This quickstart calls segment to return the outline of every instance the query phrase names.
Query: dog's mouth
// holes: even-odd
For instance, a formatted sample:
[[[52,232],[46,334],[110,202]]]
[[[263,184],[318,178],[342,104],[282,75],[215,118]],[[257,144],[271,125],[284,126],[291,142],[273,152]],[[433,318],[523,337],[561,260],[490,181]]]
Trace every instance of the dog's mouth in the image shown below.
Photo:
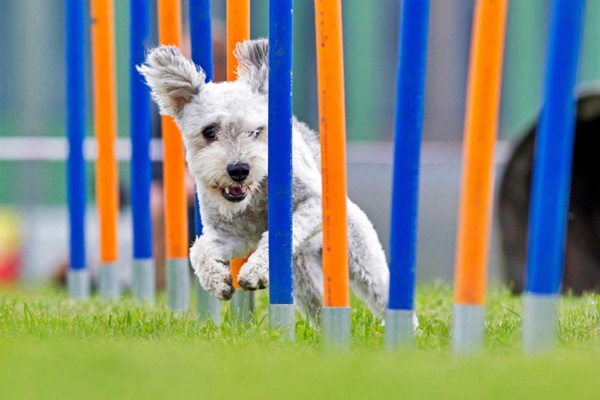
[[[221,194],[227,201],[234,202],[240,202],[244,200],[247,196],[247,187],[243,186],[232,185],[224,188],[222,187],[220,188]]]

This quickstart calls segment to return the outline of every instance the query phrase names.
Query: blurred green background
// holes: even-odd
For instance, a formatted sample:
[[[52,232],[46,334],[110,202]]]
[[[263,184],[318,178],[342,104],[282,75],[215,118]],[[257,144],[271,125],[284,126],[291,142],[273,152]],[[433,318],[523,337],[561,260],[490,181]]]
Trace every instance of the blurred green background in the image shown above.
[[[461,146],[468,61],[474,0],[431,0],[424,125],[419,200],[418,265],[420,283],[435,279],[452,280],[461,162]],[[391,142],[393,136],[398,24],[401,0],[343,0],[348,151],[348,194],[370,217],[386,250],[388,246],[392,159]],[[65,0],[0,0],[0,137],[65,137]],[[0,211],[6,206],[12,208],[9,214],[18,216],[25,277],[39,277],[48,273],[65,258],[68,232],[66,208],[65,161],[0,161]],[[533,122],[540,107],[550,0],[510,0],[499,136],[496,179],[501,176],[512,143]],[[294,0],[294,110],[297,117],[317,129],[317,99],[313,0]],[[129,137],[128,48],[129,0],[114,0],[117,38],[119,137]],[[600,80],[600,0],[588,0],[587,5],[580,82],[585,85]],[[97,263],[98,231],[94,194],[94,166],[91,161],[88,165],[88,210],[86,231],[90,265]],[[268,36],[268,0],[252,0],[252,38]],[[119,218],[120,259],[126,266],[131,258],[131,234],[130,211],[126,206]],[[499,280],[501,260],[494,223],[490,260],[490,281]],[[212,0],[214,24],[223,28],[226,0]],[[120,162],[120,178],[123,188],[129,187],[129,163]],[[89,110],[87,136],[93,137],[91,90],[88,90]],[[187,28],[187,0],[182,0],[184,34]],[[224,29],[218,30],[217,40],[224,41]]]
[[[0,136],[63,136],[65,131],[65,59],[64,0],[0,0]],[[353,141],[390,141],[392,137],[399,0],[343,0],[348,138]],[[474,0],[432,0],[431,6],[424,140],[461,140],[471,23]],[[511,0],[508,20],[502,108],[499,135],[500,139],[513,139],[532,121],[539,106],[546,40],[549,0]],[[0,204],[27,202],[31,204],[63,204],[65,200],[64,162],[36,162],[20,163],[0,161]],[[313,0],[295,0],[294,5],[294,106],[296,115],[314,128],[317,124],[317,111]],[[119,136],[129,136],[128,100],[128,32],[129,2],[125,0],[115,1],[117,36],[119,125]],[[585,41],[580,78],[582,82],[600,79],[600,0],[589,0],[586,13]],[[268,35],[268,0],[252,0],[252,38]],[[223,20],[225,16],[225,0],[213,0],[214,17]],[[120,177],[127,183],[129,173],[124,164]],[[22,185],[24,181],[35,181],[36,185]],[[188,4],[183,0],[184,20]],[[90,122],[88,135],[93,135]]]

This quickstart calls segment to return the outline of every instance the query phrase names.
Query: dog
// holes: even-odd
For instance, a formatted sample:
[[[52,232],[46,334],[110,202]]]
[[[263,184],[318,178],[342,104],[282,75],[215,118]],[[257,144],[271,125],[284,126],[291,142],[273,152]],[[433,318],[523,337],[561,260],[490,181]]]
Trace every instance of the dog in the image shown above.
[[[561,291],[570,291],[576,294],[600,290],[600,209],[600,159],[596,152],[600,147],[600,93],[597,89],[583,92],[578,99],[575,128],[567,232],[565,244],[564,276]],[[514,293],[521,293],[525,287],[525,271],[526,267],[529,213],[537,124],[534,124],[524,135],[511,154],[501,181],[499,196],[499,218],[502,248],[505,262],[504,269],[506,280],[511,286]]]
[[[190,250],[191,264],[203,288],[220,300],[230,300],[235,290],[227,261],[252,253],[238,274],[238,283],[243,289],[251,291],[268,287],[268,182],[267,177],[268,155],[268,39],[240,42],[233,52],[239,63],[235,82],[205,83],[205,73],[181,54],[177,47],[161,45],[150,51],[144,64],[137,69],[143,75],[162,114],[173,117],[181,132],[186,150],[186,162],[197,186],[201,215],[204,227],[203,234],[196,239]],[[295,306],[314,321],[319,319],[323,303],[322,238],[322,204],[319,135],[294,118],[292,135],[293,151],[293,231],[292,235],[294,298]],[[357,205],[347,199],[349,273],[352,289],[376,315],[381,315],[388,304],[389,272],[384,252],[371,222]]]

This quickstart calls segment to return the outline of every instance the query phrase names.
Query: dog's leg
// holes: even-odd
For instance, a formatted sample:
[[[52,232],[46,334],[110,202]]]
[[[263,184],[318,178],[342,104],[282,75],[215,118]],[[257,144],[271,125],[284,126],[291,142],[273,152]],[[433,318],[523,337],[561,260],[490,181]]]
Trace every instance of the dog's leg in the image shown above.
[[[348,238],[350,279],[353,290],[368,306],[374,314],[381,316],[387,306],[389,286],[389,271],[384,252],[379,241],[377,234],[368,218],[360,208],[349,199],[347,203],[348,219]]]
[[[321,228],[321,203],[319,197],[314,197],[305,201],[298,206],[292,217],[293,235],[292,245],[294,254],[296,254],[298,247],[306,242],[306,240],[320,232]],[[238,278],[238,282],[241,287],[247,290],[254,290],[266,288],[269,282],[268,275],[269,250],[268,237],[268,232],[265,232],[258,244],[256,251],[250,256],[248,260],[241,269]]]
[[[255,251],[251,255],[246,263],[242,267],[238,275],[238,284],[246,290],[252,291],[268,287],[269,281],[268,267],[269,265],[269,252],[268,231],[263,233]]]
[[[348,227],[349,271],[352,288],[359,297],[364,300],[373,313],[381,316],[387,305],[389,285],[389,271],[383,250],[373,226],[362,210],[352,202],[348,200]],[[321,202],[319,198],[312,198],[302,203],[293,214],[294,291],[299,307],[316,320],[320,314],[323,294],[323,278],[321,257],[322,239]],[[268,232],[265,232],[255,252],[241,270],[237,281],[244,289],[253,290],[268,286]]]
[[[227,263],[233,256],[236,252],[239,245],[231,238],[224,240],[215,232],[209,230],[205,228],[205,232],[194,243],[190,250],[190,258],[193,269],[198,278],[200,283],[203,288],[214,296],[222,300],[230,300],[235,290],[232,283],[232,278],[230,269]]]
[[[309,317],[311,323],[318,327],[319,324],[323,300],[323,276],[321,256],[322,237],[320,233],[306,241],[295,250],[293,257],[294,301],[300,312]],[[265,232],[257,249],[250,257],[247,262],[242,268],[238,277],[238,283],[244,288],[252,289],[268,287],[268,232]]]
[[[301,246],[297,250],[293,257],[294,269],[294,298],[296,306],[301,313],[308,316],[312,324],[319,327],[323,301],[323,281],[322,258],[322,234],[319,233],[308,240]]]
[[[381,316],[387,305],[389,286],[389,271],[385,256],[376,232],[368,218],[356,204],[348,200],[347,205],[349,262],[349,272],[352,288],[359,297],[364,300],[374,314]],[[317,265],[318,269],[307,270],[309,275],[318,279],[308,279],[320,290],[319,301],[319,308],[322,303],[323,280],[321,255],[322,243],[322,206],[320,198],[314,198],[306,201],[299,206],[293,216],[293,231],[294,256],[307,243],[311,243],[312,254],[308,258],[312,260],[316,259],[319,261],[310,263],[310,265]],[[297,270],[301,264],[295,264]],[[295,290],[299,289],[295,281]],[[318,241],[313,241],[318,237]]]

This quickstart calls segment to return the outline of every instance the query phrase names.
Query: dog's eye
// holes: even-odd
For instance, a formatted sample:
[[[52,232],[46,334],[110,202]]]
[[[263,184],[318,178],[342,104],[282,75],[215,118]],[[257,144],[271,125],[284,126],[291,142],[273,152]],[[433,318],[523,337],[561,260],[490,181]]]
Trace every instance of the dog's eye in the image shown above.
[[[209,125],[203,129],[202,134],[205,139],[207,139],[211,140],[216,138],[217,128],[215,125]]]
[[[264,130],[264,127],[260,127],[251,132],[251,136],[254,138],[258,137],[260,133]]]

